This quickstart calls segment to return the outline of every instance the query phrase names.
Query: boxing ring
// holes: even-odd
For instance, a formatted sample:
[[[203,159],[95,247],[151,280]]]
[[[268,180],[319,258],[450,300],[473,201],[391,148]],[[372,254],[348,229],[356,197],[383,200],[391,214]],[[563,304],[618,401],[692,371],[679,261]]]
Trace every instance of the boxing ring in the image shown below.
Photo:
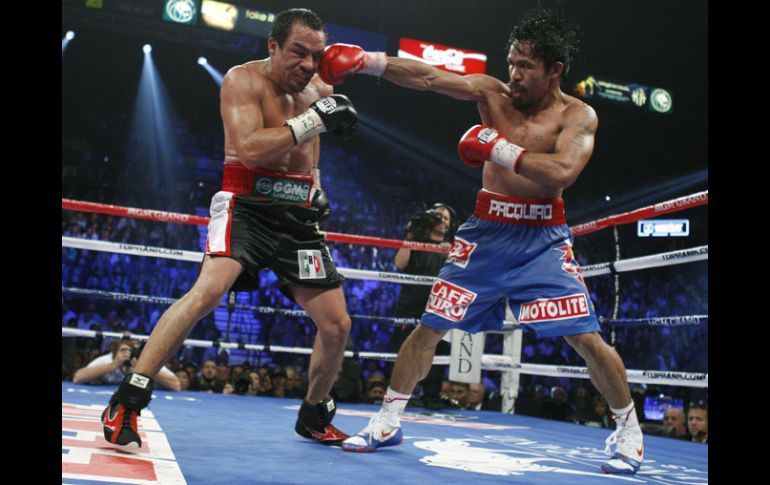
[[[372,454],[346,453],[298,438],[292,428],[300,401],[290,399],[156,390],[150,407],[142,412],[139,424],[144,444],[137,454],[129,455],[113,450],[104,442],[99,417],[115,386],[84,386],[62,381],[62,483],[83,484],[110,483],[190,484],[223,483],[404,483],[480,479],[490,483],[605,483],[618,480],[640,483],[681,484],[708,484],[708,446],[645,434],[645,461],[636,477],[604,475],[599,467],[607,458],[603,442],[612,430],[505,413],[459,410],[435,412],[409,407],[404,414],[404,444]],[[517,396],[520,374],[588,379],[586,367],[522,363],[521,328],[509,313],[503,329],[503,355],[483,354],[482,369],[502,371],[501,388],[504,409],[511,409]],[[708,260],[708,245],[582,267],[586,277]],[[708,204],[708,191],[672,200],[571,228],[574,236]],[[62,236],[62,247],[201,263],[203,253]],[[209,221],[204,217],[75,201],[62,199],[62,209],[169,222],[204,225]],[[708,373],[628,369],[629,383],[708,388]],[[611,319],[603,321],[602,325],[664,327],[701,324],[709,319],[706,314],[629,320],[617,319],[617,298]],[[339,402],[335,425],[351,434],[361,429],[379,406]],[[176,299],[91,289],[62,287],[62,295],[171,305]],[[310,348],[187,339],[185,346],[310,354]],[[432,277],[338,268],[344,277],[407,284],[433,285]],[[434,245],[326,232],[326,241],[436,251]],[[306,318],[304,311],[248,305],[236,305],[231,298],[229,308]],[[127,334],[62,327],[62,336],[121,338]],[[371,319],[395,324],[417,324],[416,320],[351,314],[356,325]],[[396,353],[347,351],[347,357],[394,360]],[[449,365],[449,356],[436,356],[434,364]],[[147,335],[129,335],[136,340],[147,340]]]

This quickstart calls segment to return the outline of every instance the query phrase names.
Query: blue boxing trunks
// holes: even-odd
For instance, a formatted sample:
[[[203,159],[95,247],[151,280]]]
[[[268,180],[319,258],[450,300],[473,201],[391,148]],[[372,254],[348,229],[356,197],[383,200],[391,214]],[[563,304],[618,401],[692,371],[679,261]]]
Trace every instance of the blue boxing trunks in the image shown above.
[[[421,321],[429,327],[439,330],[459,329],[471,333],[502,328],[507,300],[517,321],[526,328],[534,331],[538,337],[552,337],[594,332],[600,329],[581,270],[573,254],[571,233],[566,223],[563,200],[523,198],[493,193],[482,189],[478,194],[475,212],[458,230],[447,260],[434,284]]]

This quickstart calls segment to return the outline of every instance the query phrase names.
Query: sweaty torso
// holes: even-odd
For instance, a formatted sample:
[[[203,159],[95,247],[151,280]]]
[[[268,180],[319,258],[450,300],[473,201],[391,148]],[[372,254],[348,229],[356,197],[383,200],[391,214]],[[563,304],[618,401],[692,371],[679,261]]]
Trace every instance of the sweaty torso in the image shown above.
[[[563,95],[563,101],[556,101],[546,109],[534,115],[526,115],[514,108],[509,97],[504,93],[491,92],[486,94],[486,100],[477,103],[483,124],[493,126],[510,142],[537,153],[554,153],[557,139],[562,130],[564,113],[570,105],[579,101],[571,96]],[[547,199],[561,197],[562,188],[544,186],[491,162],[486,162],[483,171],[483,189],[498,193],[522,197],[543,198]]]
[[[328,94],[322,91],[328,88],[316,74],[303,90],[298,93],[285,93],[267,75],[266,70],[268,66],[266,59],[243,64],[248,72],[252,84],[249,89],[253,92],[253,103],[260,109],[262,116],[262,126],[255,126],[254,129],[282,127],[287,119],[300,115],[308,109],[311,103]],[[319,141],[317,136],[295,147],[283,158],[276,170],[303,173],[310,173],[319,155]],[[236,150],[225,129],[225,141],[224,145],[225,163],[241,163]]]

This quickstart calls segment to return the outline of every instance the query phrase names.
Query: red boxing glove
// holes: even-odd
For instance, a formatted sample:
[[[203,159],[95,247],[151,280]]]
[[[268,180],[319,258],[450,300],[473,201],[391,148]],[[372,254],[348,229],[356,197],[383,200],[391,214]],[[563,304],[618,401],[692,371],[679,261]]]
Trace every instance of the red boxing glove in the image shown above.
[[[458,146],[458,155],[465,164],[475,168],[482,167],[485,161],[490,161],[518,173],[518,167],[521,155],[527,150],[507,141],[497,130],[489,126],[479,125],[474,125],[462,136]]]
[[[383,74],[387,64],[387,58],[383,52],[368,53],[358,46],[349,44],[338,43],[327,46],[319,66],[319,74],[322,80],[328,84],[339,85],[349,76],[359,72],[379,76]]]
[[[360,70],[363,66],[364,54],[364,50],[358,46],[354,45],[337,43],[327,47],[321,60],[319,67],[319,74],[322,80],[328,84],[335,85],[341,84],[348,75],[354,74]]]

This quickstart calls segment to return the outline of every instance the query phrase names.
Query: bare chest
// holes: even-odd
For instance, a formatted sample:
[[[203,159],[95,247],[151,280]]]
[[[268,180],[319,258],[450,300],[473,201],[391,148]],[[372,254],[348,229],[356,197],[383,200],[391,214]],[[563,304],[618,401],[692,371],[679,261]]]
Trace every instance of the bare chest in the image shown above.
[[[484,123],[494,126],[506,139],[515,144],[534,152],[543,153],[554,153],[556,142],[561,130],[561,125],[555,113],[545,112],[532,117],[527,117],[509,106],[498,106],[493,109],[480,109]]]
[[[262,112],[264,124],[264,128],[270,128],[283,126],[286,120],[298,116],[307,110],[312,102],[319,97],[316,93],[314,98],[313,94],[304,92],[295,96],[284,95],[267,97],[262,101]]]

